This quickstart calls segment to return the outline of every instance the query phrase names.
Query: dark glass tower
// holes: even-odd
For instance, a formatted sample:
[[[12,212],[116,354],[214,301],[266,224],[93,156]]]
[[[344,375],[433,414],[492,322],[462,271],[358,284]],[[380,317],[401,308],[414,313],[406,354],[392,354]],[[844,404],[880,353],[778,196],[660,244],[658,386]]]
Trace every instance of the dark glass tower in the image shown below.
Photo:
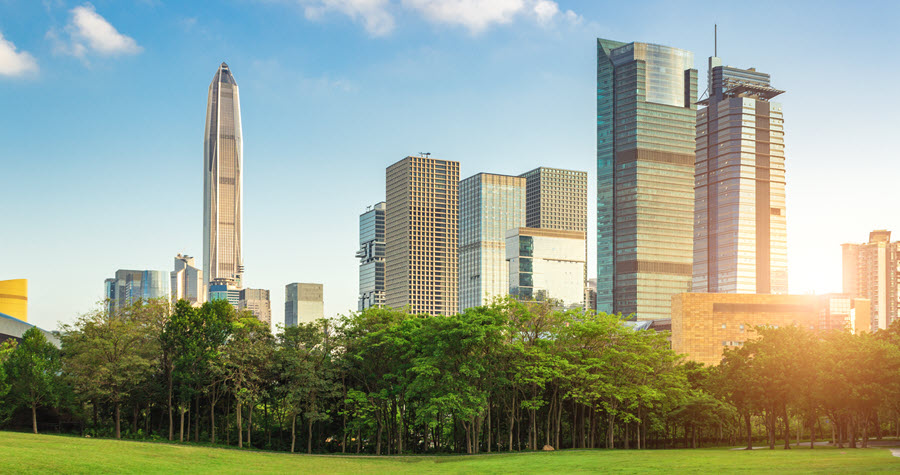
[[[691,52],[665,46],[642,43],[627,43],[598,39],[597,86],[597,251],[598,255],[597,306],[598,311],[632,314],[643,320],[670,318],[671,296],[690,290],[691,284],[694,165],[697,77]]]

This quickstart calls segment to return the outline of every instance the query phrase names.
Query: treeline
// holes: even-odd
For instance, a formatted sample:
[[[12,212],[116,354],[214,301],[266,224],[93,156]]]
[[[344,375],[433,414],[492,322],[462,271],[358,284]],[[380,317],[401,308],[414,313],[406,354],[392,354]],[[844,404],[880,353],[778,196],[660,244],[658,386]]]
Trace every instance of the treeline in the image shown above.
[[[877,334],[811,333],[796,327],[758,328],[758,337],[727,353],[722,365],[711,368],[685,361],[670,350],[666,334],[632,329],[616,315],[556,311],[550,304],[506,300],[448,317],[411,315],[390,309],[371,309],[334,320],[323,320],[280,330],[277,336],[250,314],[236,312],[225,300],[193,308],[188,303],[142,302],[110,314],[104,309],[83,316],[61,330],[62,349],[55,349],[36,328],[28,331],[20,343],[0,346],[0,420],[29,412],[35,433],[42,418],[70,419],[84,435],[163,439],[292,451],[386,454],[451,452],[466,453],[554,448],[652,448],[747,443],[762,435],[773,449],[777,438],[808,435],[812,442],[829,434],[836,443],[865,446],[869,437],[900,428],[900,325]]]

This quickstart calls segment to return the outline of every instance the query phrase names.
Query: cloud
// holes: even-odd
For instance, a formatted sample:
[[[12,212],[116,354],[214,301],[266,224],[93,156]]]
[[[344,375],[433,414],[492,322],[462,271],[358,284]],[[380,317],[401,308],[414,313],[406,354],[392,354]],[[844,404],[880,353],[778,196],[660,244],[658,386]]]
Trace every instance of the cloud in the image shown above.
[[[63,40],[55,29],[51,29],[46,36],[55,43],[55,51],[83,58],[90,52],[105,56],[131,55],[140,53],[143,49],[134,39],[118,32],[107,20],[97,13],[93,5],[89,3],[71,9],[71,21],[65,26],[64,31],[69,39]]]
[[[304,14],[307,19],[315,21],[321,20],[328,12],[334,11],[345,15],[356,21],[361,21],[367,32],[374,36],[382,36],[390,33],[394,28],[394,17],[388,10],[389,0],[298,0],[304,9]]]
[[[543,26],[550,26],[560,15],[559,5],[555,1],[549,0],[402,0],[403,5],[407,8],[420,12],[426,19],[435,23],[461,26],[467,29],[473,34],[478,34],[496,24],[510,24],[518,17],[530,17]],[[570,22],[581,17],[568,9],[563,16]]]
[[[0,33],[0,75],[4,76],[15,77],[21,76],[38,71],[38,66],[36,60],[32,55],[25,51],[17,52],[14,44],[3,37],[2,33]]]

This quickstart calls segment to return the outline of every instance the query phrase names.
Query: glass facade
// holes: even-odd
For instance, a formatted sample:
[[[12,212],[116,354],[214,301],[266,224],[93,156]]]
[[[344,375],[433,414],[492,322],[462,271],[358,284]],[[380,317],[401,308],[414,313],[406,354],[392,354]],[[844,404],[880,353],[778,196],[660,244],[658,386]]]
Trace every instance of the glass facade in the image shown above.
[[[315,283],[293,283],[285,286],[285,327],[296,326],[299,322],[308,323],[324,317],[324,298],[323,285]]]
[[[509,276],[505,250],[505,236],[507,231],[525,225],[526,195],[526,179],[521,177],[481,173],[460,181],[459,258],[459,311],[489,303],[493,298],[507,295],[509,288]]]
[[[697,114],[693,278],[692,291],[761,294],[784,294],[788,293],[785,191],[785,166],[783,118],[781,105],[768,100],[784,92],[771,88],[768,74],[718,65],[721,59],[713,57],[710,61],[711,94]]]
[[[142,300],[146,300],[164,298],[168,300],[170,296],[170,277],[167,271],[141,270],[117,270],[114,278],[104,280],[104,294],[108,301],[108,311],[112,312]]]
[[[694,152],[697,88],[697,71],[692,69],[693,53],[665,46],[639,43],[626,43],[598,38],[597,90],[597,311],[635,315],[640,320],[669,318],[672,295],[691,290]]]
[[[522,227],[509,230],[506,234],[506,258],[509,271],[509,294],[523,300],[539,300],[554,299],[565,309],[581,309],[584,303],[584,276],[586,261],[584,256],[585,240],[585,233],[577,231],[529,228]]]
[[[204,142],[204,229],[203,241],[204,249],[203,276],[207,285],[214,280],[226,280],[232,282],[238,287],[242,286],[243,265],[241,248],[242,230],[242,135],[238,86],[227,64],[222,63],[209,87]]]
[[[359,243],[360,247],[355,256],[360,259],[359,268],[359,287],[358,310],[361,311],[371,307],[384,305],[384,270],[385,248],[385,203],[381,201],[359,216]]]

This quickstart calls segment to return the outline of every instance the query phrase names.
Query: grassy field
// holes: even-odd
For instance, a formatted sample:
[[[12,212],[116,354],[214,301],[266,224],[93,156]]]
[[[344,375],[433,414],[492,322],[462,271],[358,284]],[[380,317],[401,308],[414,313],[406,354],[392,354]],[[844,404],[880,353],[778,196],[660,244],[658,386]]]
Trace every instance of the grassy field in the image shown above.
[[[889,471],[900,472],[900,459],[883,448],[859,449],[806,448],[787,451],[781,450],[732,451],[723,449],[623,451],[591,450],[567,450],[552,452],[467,456],[414,457],[312,456],[187,446],[182,445],[0,432],[0,473],[130,473],[164,472],[169,473],[272,473],[293,472],[316,473],[427,472],[558,472],[597,471],[623,473],[648,472],[701,472],[705,473],[760,472],[828,473]]]

